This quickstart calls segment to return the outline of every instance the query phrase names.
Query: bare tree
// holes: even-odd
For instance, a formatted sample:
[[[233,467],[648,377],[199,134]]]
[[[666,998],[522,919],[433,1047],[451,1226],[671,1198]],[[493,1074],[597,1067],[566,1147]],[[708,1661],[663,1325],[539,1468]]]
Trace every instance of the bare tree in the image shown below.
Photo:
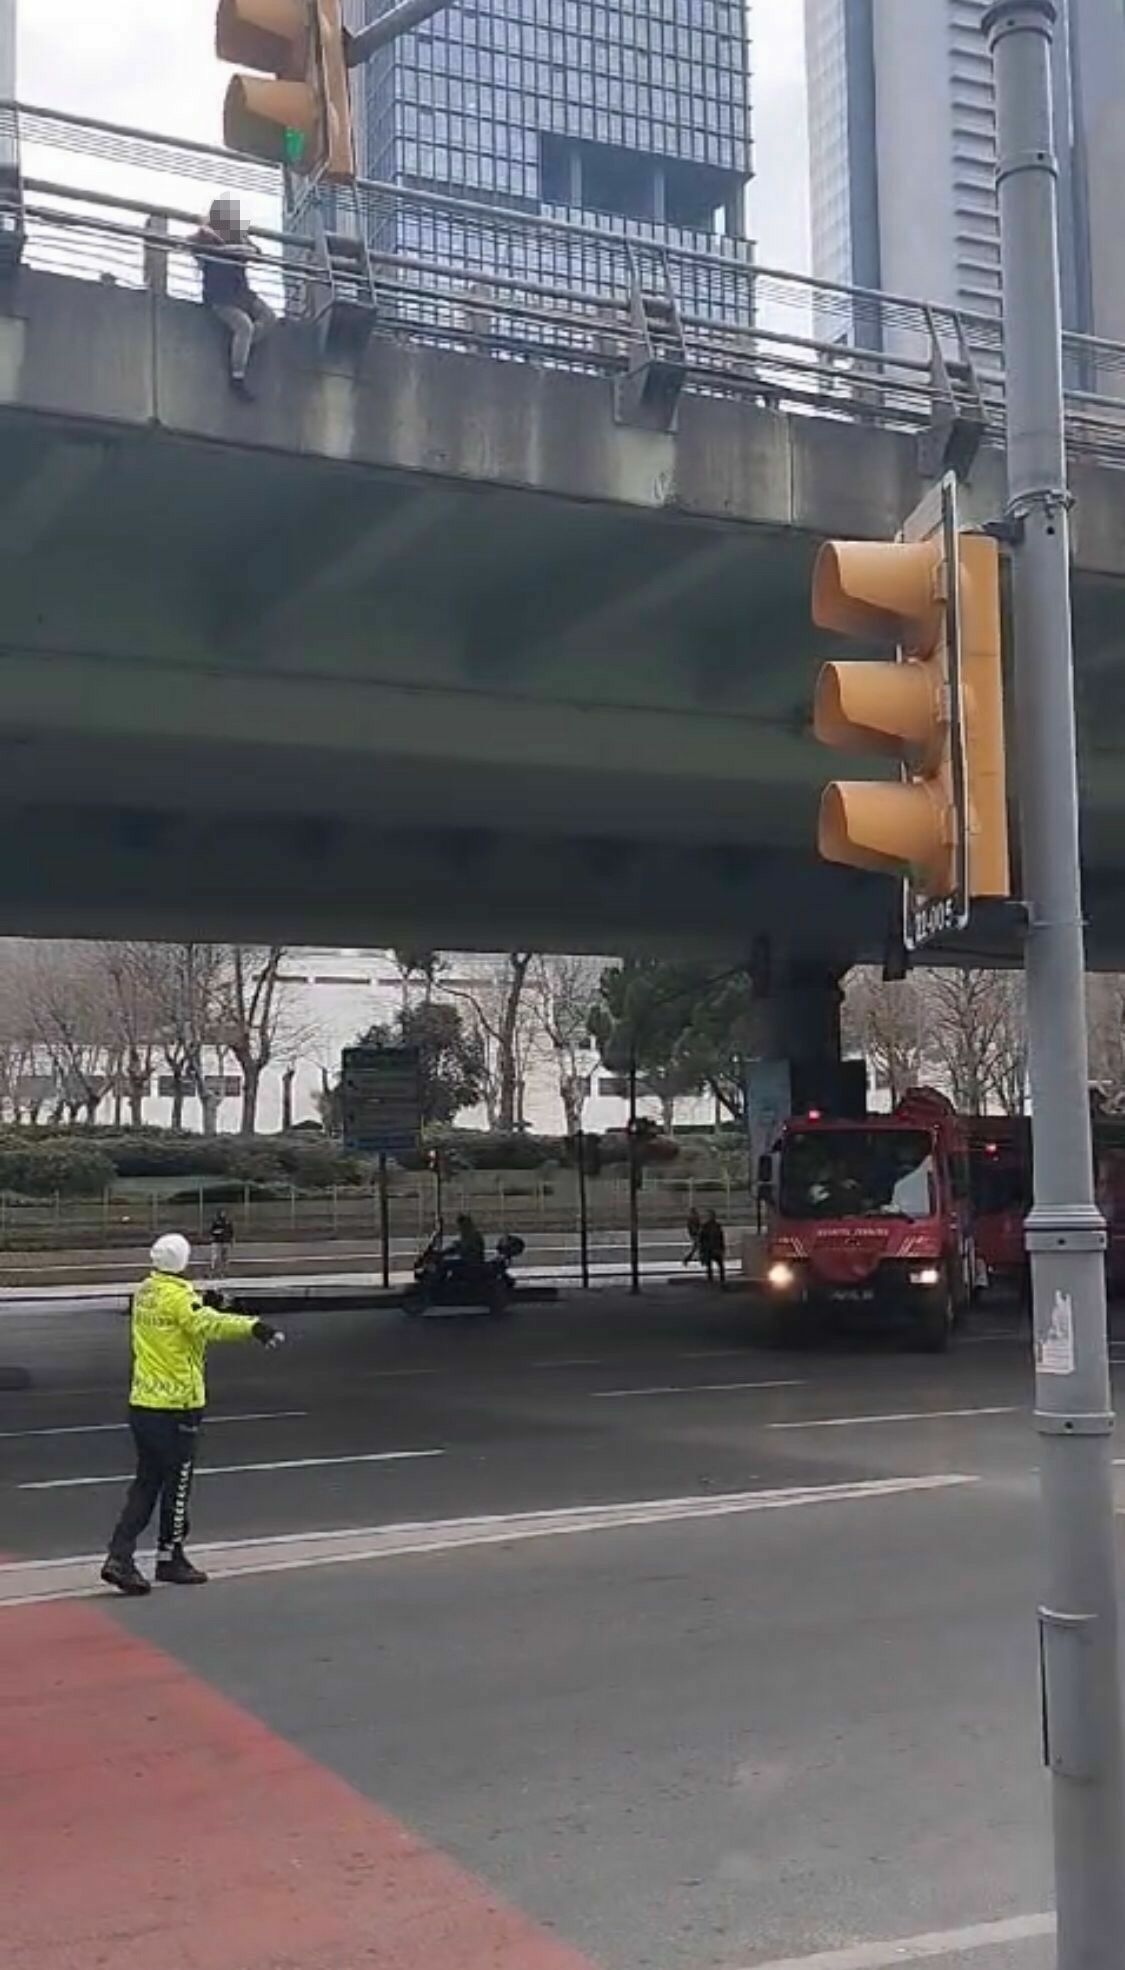
[[[56,1115],[76,1121],[81,1114],[93,1123],[107,1086],[112,1053],[107,1044],[109,1020],[105,981],[94,946],[71,940],[27,943],[25,987],[31,1031],[50,1064],[57,1084]]]
[[[847,982],[843,1010],[843,1031],[845,1042],[863,1053],[877,1084],[888,1088],[893,1104],[924,1077],[925,1060],[923,1008],[914,978],[893,982],[885,981],[877,971],[864,967],[852,972]]]
[[[567,1133],[573,1137],[581,1127],[583,1108],[589,1089],[589,1074],[584,1063],[591,1052],[590,1014],[599,997],[601,978],[608,960],[579,956],[552,956],[539,958],[534,965],[532,987],[542,1030],[554,1056]]]
[[[1125,1101],[1125,976],[1114,974],[1091,976],[1087,985],[1089,1072],[1091,1082],[1098,1089],[1109,1111],[1119,1111]]]
[[[526,990],[533,953],[513,952],[491,961],[472,981],[444,983],[445,994],[466,1004],[484,1058],[484,1095],[491,1128],[511,1133],[523,1119],[528,1061],[536,1025],[536,1007]]]
[[[37,1037],[31,1010],[29,987],[28,947],[21,940],[5,940],[0,945],[0,1109],[17,1122],[23,1121],[26,1110],[29,1120],[36,1120],[39,1100],[38,1087],[44,1077],[37,1075]]]
[[[994,1097],[1006,1115],[1019,1116],[1026,1112],[1029,1064],[1024,976],[1021,970],[992,973],[994,981],[995,1015],[992,1077]]]
[[[1007,974],[990,970],[950,969],[919,974],[925,1012],[926,1048],[929,1058],[936,1064],[957,1108],[972,1115],[986,1111],[994,1098],[1022,1104],[1022,1010]]]
[[[224,977],[224,947],[208,943],[152,944],[146,947],[149,984],[155,1000],[157,1041],[172,1083],[172,1127],[182,1128],[186,1096],[194,1092],[199,1098],[203,1133],[216,1134],[220,1096],[207,1072],[208,1058],[224,1041],[222,988]]]
[[[102,942],[94,947],[107,985],[106,1000],[117,1070],[115,1080],[118,1104],[122,1085],[127,1095],[132,1126],[140,1127],[144,1118],[144,1100],[151,1082],[160,1026],[160,1003],[154,987],[153,947],[142,942]]]
[[[440,951],[421,950],[392,950],[389,955],[400,977],[402,1006],[404,1011],[410,1006],[410,983],[415,978],[420,978],[424,983],[424,1002],[428,1004],[432,1001],[439,978],[446,966],[447,961]]]
[[[235,944],[221,954],[218,993],[218,1016],[222,1036],[240,1067],[242,1078],[241,1132],[255,1134],[262,1076],[274,1056],[286,1010],[281,968],[287,954],[284,946],[255,947]]]

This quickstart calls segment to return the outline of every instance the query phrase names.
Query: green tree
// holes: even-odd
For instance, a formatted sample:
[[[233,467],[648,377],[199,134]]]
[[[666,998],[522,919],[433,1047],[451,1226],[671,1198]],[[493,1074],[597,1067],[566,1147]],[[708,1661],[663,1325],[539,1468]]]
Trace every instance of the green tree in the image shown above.
[[[660,1101],[665,1128],[671,1126],[676,1097],[696,1091],[701,1083],[694,1065],[685,1059],[684,1040],[690,1020],[692,1000],[700,988],[701,968],[649,960],[628,960],[603,972],[599,995],[589,1014],[590,1031],[599,1046],[604,1064],[615,1074],[627,1074],[634,1065],[639,1082]]]
[[[477,1035],[467,1028],[457,1007],[435,1001],[401,1009],[391,1026],[372,1026],[357,1043],[365,1045],[411,1045],[419,1049],[422,1123],[451,1123],[462,1110],[476,1105],[482,1098],[485,1076],[484,1053]]]

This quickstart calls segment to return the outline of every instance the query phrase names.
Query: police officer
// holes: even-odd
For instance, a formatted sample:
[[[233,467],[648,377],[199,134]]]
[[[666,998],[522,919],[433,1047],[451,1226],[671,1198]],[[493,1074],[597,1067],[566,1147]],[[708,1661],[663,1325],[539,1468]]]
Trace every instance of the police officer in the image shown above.
[[[171,1584],[202,1585],[208,1576],[192,1564],[184,1549],[189,1529],[188,1509],[198,1435],[206,1402],[204,1363],[209,1342],[253,1340],[272,1348],[285,1337],[267,1321],[221,1311],[206,1304],[186,1277],[192,1251],[187,1239],[178,1233],[158,1237],[150,1252],[152,1271],[134,1295],[131,1320],[132,1366],[129,1419],[136,1451],[136,1473],[111,1539],[100,1578],[126,1595],[147,1595],[152,1585],[135,1563],[135,1546],[160,1500],[159,1539],[156,1579]]]

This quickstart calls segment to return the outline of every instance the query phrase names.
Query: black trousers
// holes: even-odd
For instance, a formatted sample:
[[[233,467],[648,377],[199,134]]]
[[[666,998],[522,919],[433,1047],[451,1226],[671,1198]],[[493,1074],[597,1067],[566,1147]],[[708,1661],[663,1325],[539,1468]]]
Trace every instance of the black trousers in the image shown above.
[[[138,1538],[147,1527],[159,1500],[159,1546],[163,1551],[185,1542],[190,1529],[189,1504],[198,1436],[202,1420],[202,1410],[159,1410],[130,1406],[129,1420],[136,1450],[137,1469],[110,1542],[110,1553],[119,1558],[132,1558]]]

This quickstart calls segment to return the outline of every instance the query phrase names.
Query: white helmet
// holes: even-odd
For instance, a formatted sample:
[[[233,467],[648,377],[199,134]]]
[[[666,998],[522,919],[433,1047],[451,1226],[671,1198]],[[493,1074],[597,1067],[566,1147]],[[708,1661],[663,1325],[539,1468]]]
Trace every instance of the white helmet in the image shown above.
[[[178,1232],[161,1235],[154,1243],[150,1252],[151,1263],[157,1271],[172,1274],[183,1274],[190,1264],[191,1248],[188,1239]]]

